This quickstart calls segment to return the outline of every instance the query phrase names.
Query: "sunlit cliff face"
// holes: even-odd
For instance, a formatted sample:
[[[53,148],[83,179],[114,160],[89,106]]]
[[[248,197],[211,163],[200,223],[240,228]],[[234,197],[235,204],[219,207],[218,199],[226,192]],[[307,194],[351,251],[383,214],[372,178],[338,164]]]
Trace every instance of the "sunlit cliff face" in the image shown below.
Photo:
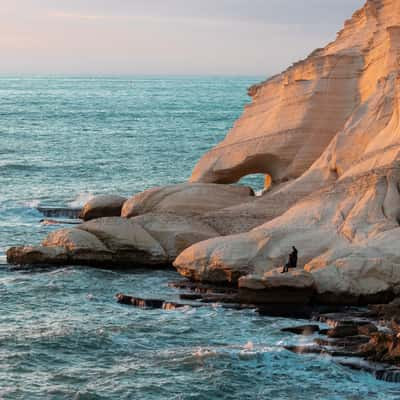
[[[282,73],[249,89],[253,100],[222,142],[203,157],[193,171],[192,181],[233,183],[248,174],[261,173],[269,174],[275,183],[301,177],[315,163],[314,168],[325,169],[324,177],[337,178],[346,173],[358,163],[358,170],[364,170],[391,162],[398,152],[392,147],[397,145],[398,118],[397,113],[397,78],[400,56],[400,3],[396,0],[368,0],[363,8],[358,10],[339,33],[336,40],[322,49],[316,50],[306,59],[295,64]],[[391,146],[393,151],[380,154],[382,150]]]
[[[213,239],[192,246],[178,256],[175,265],[181,273],[207,280],[217,270],[229,282],[233,271],[238,276],[251,274],[249,280],[258,282],[282,263],[293,245],[300,249],[300,265],[314,276],[317,291],[323,301],[340,302],[344,294],[350,294],[362,302],[371,295],[396,292],[400,286],[400,255],[397,244],[400,238],[400,2],[396,0],[368,0],[363,8],[355,13],[335,40],[324,48],[316,50],[306,59],[295,64],[282,73],[249,89],[253,101],[222,143],[205,155],[193,170],[192,181],[234,182],[249,173],[263,172],[273,178],[272,188],[252,202],[225,210],[231,220],[250,215],[264,220],[262,224],[247,232]]]

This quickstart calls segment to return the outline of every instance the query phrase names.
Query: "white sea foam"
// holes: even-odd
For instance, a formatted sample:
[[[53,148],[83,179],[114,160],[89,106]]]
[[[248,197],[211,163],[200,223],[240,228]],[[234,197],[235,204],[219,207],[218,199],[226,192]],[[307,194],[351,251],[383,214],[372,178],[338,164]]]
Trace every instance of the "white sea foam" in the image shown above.
[[[218,354],[217,353],[215,350],[213,350],[209,349],[200,347],[195,351],[191,354],[195,357],[198,358],[205,358],[212,357]]]
[[[76,199],[69,203],[68,204],[69,207],[74,208],[78,208],[83,206],[89,201],[93,198],[94,198],[94,194],[91,192],[82,192],[77,195]]]
[[[31,200],[30,200],[26,202],[24,202],[24,206],[28,207],[29,208],[36,208],[40,205],[41,201],[37,199],[33,199]]]
[[[254,349],[254,345],[252,341],[248,341],[244,347],[244,350],[248,350],[250,351]]]

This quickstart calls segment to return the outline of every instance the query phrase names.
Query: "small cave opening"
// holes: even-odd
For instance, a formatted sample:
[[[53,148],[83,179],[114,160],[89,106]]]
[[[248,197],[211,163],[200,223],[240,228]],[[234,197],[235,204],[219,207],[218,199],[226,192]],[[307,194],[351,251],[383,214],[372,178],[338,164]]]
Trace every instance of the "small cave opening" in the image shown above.
[[[243,177],[238,183],[244,185],[250,186],[254,191],[257,197],[266,191],[268,191],[272,186],[272,178],[271,176],[267,174],[258,173],[256,174],[250,174]]]

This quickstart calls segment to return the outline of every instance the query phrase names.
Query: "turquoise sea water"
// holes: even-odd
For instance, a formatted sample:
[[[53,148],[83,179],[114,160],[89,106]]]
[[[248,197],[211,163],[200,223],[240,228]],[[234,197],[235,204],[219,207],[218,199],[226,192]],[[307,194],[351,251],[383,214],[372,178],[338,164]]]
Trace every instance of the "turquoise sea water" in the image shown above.
[[[0,84],[0,399],[310,399],[400,399],[400,386],[376,381],[370,374],[350,370],[335,363],[329,358],[295,355],[283,349],[283,345],[308,340],[281,333],[279,328],[292,325],[295,321],[262,317],[251,311],[226,310],[216,305],[196,309],[188,307],[174,311],[137,309],[117,304],[113,296],[118,292],[174,300],[180,293],[167,285],[178,277],[173,271],[151,271],[135,270],[124,272],[72,267],[34,271],[16,271],[6,265],[4,254],[6,248],[14,244],[38,243],[48,231],[59,227],[40,225],[43,216],[36,210],[37,205],[79,206],[94,194],[111,193],[131,195],[148,187],[186,181],[199,157],[221,139],[239,115],[247,101],[246,88],[262,78],[124,78],[2,77]],[[260,179],[252,178],[246,182],[258,187]]]

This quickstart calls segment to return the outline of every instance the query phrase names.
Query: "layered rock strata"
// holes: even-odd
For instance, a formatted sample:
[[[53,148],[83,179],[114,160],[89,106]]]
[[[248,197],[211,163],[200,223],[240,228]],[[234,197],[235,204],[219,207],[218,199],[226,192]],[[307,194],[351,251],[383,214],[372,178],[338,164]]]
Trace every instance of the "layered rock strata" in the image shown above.
[[[264,275],[285,262],[293,244],[299,249],[299,265],[314,277],[317,302],[362,304],[391,298],[400,291],[400,253],[397,244],[400,238],[400,197],[399,193],[400,145],[400,3],[395,0],[368,0],[363,8],[355,13],[338,35],[336,40],[278,75],[249,89],[253,100],[224,140],[202,158],[193,171],[191,182],[233,182],[250,173],[265,173],[272,179],[272,184],[262,198],[248,205],[235,207],[249,210],[252,215],[265,204],[270,211],[265,213],[266,222],[247,232],[201,242],[185,250],[175,261],[175,265],[182,274],[200,280],[208,280],[211,274],[220,281],[231,282],[249,274],[262,284]]]

